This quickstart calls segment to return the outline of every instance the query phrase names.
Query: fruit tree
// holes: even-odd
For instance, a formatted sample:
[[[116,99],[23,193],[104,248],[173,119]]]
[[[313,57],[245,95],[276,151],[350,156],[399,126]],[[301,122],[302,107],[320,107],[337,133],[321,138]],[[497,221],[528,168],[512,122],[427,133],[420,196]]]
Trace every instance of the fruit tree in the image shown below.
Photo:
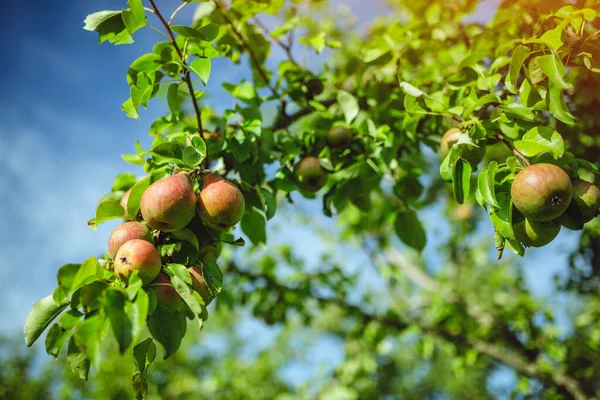
[[[130,96],[121,105],[125,116],[140,120],[149,101],[164,103],[164,115],[146,123],[153,141],[148,149],[136,142],[136,153],[123,155],[123,160],[139,167],[139,174],[120,173],[88,222],[91,230],[108,220],[124,220],[111,234],[104,255],[59,267],[55,292],[35,303],[24,328],[29,347],[47,330],[45,349],[54,357],[64,351],[71,369],[85,380],[104,358],[133,353],[133,392],[138,399],[148,395],[150,366],[158,355],[168,359],[177,353],[187,332],[210,324],[209,312],[218,314],[223,307],[249,306],[266,324],[285,324],[297,316],[309,326],[334,307],[338,312],[326,328],[357,345],[348,349],[348,366],[332,378],[348,392],[339,398],[378,398],[396,395],[400,389],[375,383],[391,364],[375,354],[409,333],[426,360],[438,351],[448,351],[456,374],[484,359],[511,369],[520,378],[519,391],[536,397],[586,399],[600,398],[600,221],[600,135],[600,0],[503,0],[485,24],[468,18],[478,5],[477,0],[387,0],[388,14],[359,29],[347,13],[336,14],[328,0],[189,0],[174,4],[160,0],[128,0],[121,11],[100,11],[85,17],[84,29],[98,34],[100,43],[131,44],[139,29],[155,30],[156,44],[132,62],[125,74]],[[325,256],[317,272],[304,268],[290,247],[269,245],[266,227],[303,201],[319,207],[305,215],[310,226],[327,217],[334,234],[316,229],[315,236],[336,238],[340,253],[354,246],[365,252],[383,286],[384,300],[355,299],[359,278]],[[576,297],[578,310],[567,334],[558,334],[555,310],[529,293],[514,255],[528,258],[530,250],[561,241],[561,229],[578,232],[579,246],[571,250],[571,268],[556,281],[555,291]],[[446,265],[432,272],[423,252],[436,227],[424,223],[424,213],[443,204],[451,232],[436,254]],[[240,64],[250,71],[246,78],[215,78],[215,64]],[[228,108],[212,104],[214,96],[228,96]],[[108,342],[117,344],[114,354],[105,350]]]

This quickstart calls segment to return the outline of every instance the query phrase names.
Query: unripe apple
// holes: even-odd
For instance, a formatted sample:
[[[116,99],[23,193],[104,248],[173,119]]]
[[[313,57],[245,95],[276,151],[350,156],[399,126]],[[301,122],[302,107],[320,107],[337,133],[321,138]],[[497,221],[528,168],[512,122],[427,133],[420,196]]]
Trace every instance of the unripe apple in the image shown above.
[[[336,148],[343,148],[349,146],[352,140],[353,135],[351,130],[347,127],[338,125],[331,128],[328,134],[327,138],[329,146]]]
[[[541,247],[551,242],[558,234],[560,232],[561,226],[557,221],[536,221],[525,218],[513,225],[513,230],[515,235],[515,239],[527,246],[536,247]]]
[[[294,172],[298,185],[302,191],[310,193],[316,192],[326,184],[328,179],[327,172],[322,167],[318,158],[310,156],[302,159],[296,166]]]
[[[183,228],[190,223],[194,216],[197,198],[187,173],[182,172],[180,173],[166,177],[155,182],[146,189],[143,194],[141,199],[140,208],[143,218],[151,228],[167,232],[177,231]]]
[[[232,227],[238,223],[243,217],[245,210],[245,201],[242,192],[232,183],[215,174],[209,173],[205,175],[203,187],[198,197],[198,214],[203,223],[209,228],[220,230]]]
[[[192,289],[199,293],[205,304],[206,307],[212,302],[213,298],[210,293],[207,286],[202,274],[201,268],[197,267],[189,267],[188,270],[190,274],[192,281]]]
[[[158,276],[151,283],[146,286],[147,289],[154,292],[156,296],[158,304],[159,304],[173,311],[177,311],[184,301],[171,284],[171,279],[169,275],[161,271]]]
[[[527,167],[520,171],[513,182],[511,188],[511,195],[513,203],[518,210],[528,219],[538,221],[547,221],[555,219],[565,212],[572,198],[572,185],[569,177],[564,170],[557,166],[547,163],[539,163]]]
[[[108,252],[112,259],[114,260],[117,253],[121,246],[129,240],[140,239],[153,243],[152,235],[147,226],[139,222],[127,222],[118,226],[112,233],[109,238],[108,245]]]
[[[586,223],[597,216],[600,211],[600,189],[595,185],[583,180],[575,180],[573,183],[573,195],[572,202],[580,211],[584,223]]]
[[[133,271],[137,270],[139,276],[144,284],[149,283],[155,279],[161,270],[161,259],[157,250],[154,245],[145,240],[139,239],[133,239],[123,244],[118,251],[115,257],[114,268],[114,273],[123,280],[127,281]]]
[[[479,164],[483,158],[486,150],[484,146],[463,145],[462,158],[469,162],[473,167]],[[458,142],[459,138],[462,133],[460,129],[456,128],[451,128],[444,134],[441,140],[440,146],[440,150],[443,157],[446,157],[451,147],[452,147]]]

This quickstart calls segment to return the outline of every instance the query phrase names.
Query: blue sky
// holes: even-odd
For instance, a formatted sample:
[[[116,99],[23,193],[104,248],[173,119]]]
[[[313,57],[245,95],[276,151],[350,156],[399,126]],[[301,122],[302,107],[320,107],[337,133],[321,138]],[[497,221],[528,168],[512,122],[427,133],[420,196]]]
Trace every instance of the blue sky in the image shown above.
[[[147,130],[151,122],[167,108],[162,102],[151,102],[150,110],[141,112],[142,122],[126,118],[119,105],[129,96],[125,76],[129,63],[148,50],[161,37],[149,30],[142,30],[136,36],[136,44],[128,46],[97,45],[97,34],[81,30],[86,14],[105,9],[120,9],[126,5],[124,0],[38,2],[34,7],[30,2],[9,1],[4,7],[5,34],[0,36],[0,58],[3,62],[0,78],[5,95],[0,96],[0,190],[0,207],[3,223],[0,229],[0,306],[0,333],[20,331],[30,308],[36,300],[52,292],[58,267],[67,262],[80,262],[93,254],[103,254],[110,231],[119,223],[107,223],[93,233],[85,223],[93,215],[98,199],[109,190],[115,176],[120,172],[142,172],[136,168],[121,161],[120,154],[134,151],[134,140],[140,140],[147,147],[150,141]],[[541,296],[549,294],[553,273],[567,271],[566,256],[579,237],[575,234],[564,230],[555,242],[542,250],[531,250],[522,263],[528,282],[534,291]],[[295,226],[277,239],[293,243],[296,250],[314,260],[318,259],[316,250],[327,248],[315,240],[307,227]],[[223,59],[214,64],[209,90],[218,88],[223,80],[236,81],[248,72],[242,67],[232,67]],[[346,4],[365,22],[385,10],[378,1],[335,1]],[[437,207],[422,215],[428,230],[442,238],[448,231],[437,215],[441,208]],[[474,19],[488,19],[498,0],[484,1]],[[425,254],[435,263],[440,262],[436,252],[439,241],[429,241]],[[356,269],[365,261],[351,252],[339,256]],[[303,207],[320,210],[320,200],[304,201],[297,196]],[[181,2],[174,0],[158,0],[163,9],[173,9]]]

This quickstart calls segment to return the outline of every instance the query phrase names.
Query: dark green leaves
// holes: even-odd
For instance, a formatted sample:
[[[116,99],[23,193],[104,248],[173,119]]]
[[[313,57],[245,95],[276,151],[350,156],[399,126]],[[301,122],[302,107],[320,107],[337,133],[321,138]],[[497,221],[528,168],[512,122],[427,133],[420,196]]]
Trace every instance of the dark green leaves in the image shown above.
[[[46,352],[56,358],[59,356],[61,351],[70,335],[75,324],[83,315],[77,311],[70,310],[62,314],[58,322],[52,325],[47,334],[45,342]]]
[[[25,335],[25,340],[27,347],[30,347],[39,337],[54,319],[65,309],[68,304],[66,301],[60,303],[56,303],[52,295],[51,295],[39,300],[35,303],[27,318],[24,331]]]
[[[132,342],[132,328],[131,323],[125,311],[125,296],[120,290],[110,289],[105,292],[104,299],[104,310],[110,322],[114,335],[118,342],[120,353],[123,354]]]
[[[482,199],[486,203],[498,208],[500,207],[496,199],[495,190],[495,179],[498,163],[495,161],[491,161],[488,166],[481,171],[478,176],[478,190]],[[483,206],[485,204],[480,204]]]
[[[265,218],[262,214],[251,207],[248,207],[241,221],[241,226],[242,230],[255,245],[262,244],[266,243],[266,222]]]
[[[403,242],[409,246],[419,251],[423,250],[426,244],[426,234],[424,229],[416,214],[413,210],[409,209],[403,212],[397,214],[394,226],[396,233]]]
[[[77,374],[82,379],[87,381],[91,364],[90,359],[87,353],[78,347],[75,342],[75,337],[71,335],[67,348],[67,360],[70,366],[72,371]]]
[[[151,338],[149,338],[134,347],[133,354],[134,354],[135,370],[132,382],[133,389],[137,399],[145,397],[148,392],[147,370],[156,357],[156,346]]]
[[[470,164],[466,160],[459,158],[455,164],[453,169],[452,180],[453,190],[454,196],[458,204],[463,204],[466,197],[468,197],[470,190],[470,179],[472,168]]]
[[[185,318],[175,313],[164,307],[159,305],[154,312],[148,319],[148,327],[152,336],[165,348],[165,359],[167,358],[177,351],[185,334]]]

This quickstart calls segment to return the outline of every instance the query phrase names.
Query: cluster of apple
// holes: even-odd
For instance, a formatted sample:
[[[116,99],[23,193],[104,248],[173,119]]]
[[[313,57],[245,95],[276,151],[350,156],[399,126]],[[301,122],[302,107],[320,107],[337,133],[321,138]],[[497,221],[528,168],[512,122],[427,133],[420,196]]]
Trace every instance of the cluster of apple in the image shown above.
[[[584,225],[600,214],[600,189],[595,185],[582,179],[571,179],[567,173],[560,167],[549,163],[539,163],[528,166],[520,171],[513,182],[511,188],[511,196],[513,204],[518,212],[513,215],[513,228],[516,240],[527,246],[540,247],[550,243],[558,234],[562,226],[572,230],[582,230]]]
[[[232,227],[240,221],[245,211],[245,201],[242,193],[234,184],[217,175],[210,173],[205,174],[202,190],[196,195],[189,174],[184,171],[156,181],[145,190],[141,198],[139,215],[125,215],[126,222],[117,227],[110,236],[108,243],[108,253],[113,260],[114,273],[126,283],[135,270],[147,289],[155,292],[159,304],[177,310],[183,301],[171,284],[169,275],[162,271],[163,261],[155,244],[156,238],[167,236],[186,241],[196,247],[200,259],[210,256],[217,258],[221,250],[221,242],[209,242],[200,244],[195,234],[187,227],[197,214],[204,225],[210,229],[221,230]],[[212,296],[203,277],[201,268],[191,265],[188,269],[192,282],[192,289],[197,291],[207,306],[212,300]],[[121,198],[121,204],[126,211],[131,189]]]
[[[322,167],[318,158],[312,156],[308,156],[301,159],[295,167],[294,174],[298,185],[301,191],[309,193],[314,193],[321,189],[328,181],[327,171]],[[339,149],[349,146],[353,138],[353,133],[348,127],[341,125],[336,125],[329,130],[327,137],[327,142],[329,147]]]

